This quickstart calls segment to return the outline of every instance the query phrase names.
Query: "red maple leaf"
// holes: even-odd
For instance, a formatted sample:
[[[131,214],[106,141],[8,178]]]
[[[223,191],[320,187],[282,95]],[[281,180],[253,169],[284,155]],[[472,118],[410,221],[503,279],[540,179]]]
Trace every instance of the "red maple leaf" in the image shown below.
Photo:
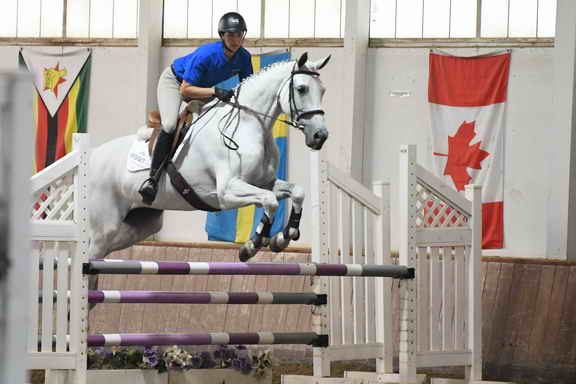
[[[475,121],[468,123],[464,121],[459,128],[456,134],[448,137],[448,154],[442,154],[434,152],[434,155],[443,156],[447,156],[448,158],[444,172],[444,175],[451,177],[457,190],[461,192],[470,181],[472,177],[467,173],[467,168],[477,169],[481,169],[481,162],[491,153],[480,149],[481,141],[473,145],[469,145],[471,140],[476,136],[475,127]]]

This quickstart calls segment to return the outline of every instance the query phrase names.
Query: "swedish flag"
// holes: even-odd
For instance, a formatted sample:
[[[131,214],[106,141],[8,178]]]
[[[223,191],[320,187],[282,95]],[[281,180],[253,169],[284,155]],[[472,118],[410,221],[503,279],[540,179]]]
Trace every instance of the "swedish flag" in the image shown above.
[[[252,205],[238,209],[218,212],[208,213],[205,227],[209,240],[242,243],[246,242],[251,237],[260,221],[263,214],[263,209]],[[279,167],[277,171],[277,178],[286,180],[287,174],[287,142],[288,127],[277,120],[273,127],[273,134],[280,153],[280,158]],[[252,61],[254,73],[276,62],[285,61],[290,60],[290,52],[286,52],[278,53],[271,53],[252,56]],[[286,201],[281,201],[278,209],[276,212],[274,222],[271,231],[271,236],[283,230],[286,208],[285,210]],[[230,88],[235,86],[238,81],[237,77],[228,80],[219,86]],[[280,119],[287,119],[286,115],[281,115]]]

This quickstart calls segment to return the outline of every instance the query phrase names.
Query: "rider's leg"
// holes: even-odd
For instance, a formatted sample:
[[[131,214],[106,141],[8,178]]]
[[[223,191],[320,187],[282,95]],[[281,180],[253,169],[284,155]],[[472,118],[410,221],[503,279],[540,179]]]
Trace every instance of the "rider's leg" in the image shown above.
[[[139,191],[142,196],[144,203],[151,204],[155,199],[158,189],[158,184],[161,174],[163,163],[170,153],[172,146],[173,134],[167,133],[163,130],[161,130],[155,146],[151,164],[149,177],[141,187]]]
[[[149,178],[141,186],[139,192],[142,196],[144,203],[151,204],[155,199],[158,189],[158,182],[162,174],[162,166],[171,149],[173,137],[177,122],[182,99],[180,93],[180,84],[173,74],[169,66],[162,74],[159,80],[157,92],[158,103],[161,117],[162,129],[157,141],[152,158]]]

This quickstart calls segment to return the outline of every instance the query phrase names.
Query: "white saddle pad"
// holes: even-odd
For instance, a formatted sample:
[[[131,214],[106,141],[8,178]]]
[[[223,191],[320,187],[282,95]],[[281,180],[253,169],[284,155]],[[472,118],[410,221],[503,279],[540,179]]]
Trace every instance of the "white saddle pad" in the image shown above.
[[[133,143],[129,152],[127,160],[127,167],[128,171],[132,172],[136,172],[148,169],[150,168],[151,158],[148,152],[148,141],[137,139]]]

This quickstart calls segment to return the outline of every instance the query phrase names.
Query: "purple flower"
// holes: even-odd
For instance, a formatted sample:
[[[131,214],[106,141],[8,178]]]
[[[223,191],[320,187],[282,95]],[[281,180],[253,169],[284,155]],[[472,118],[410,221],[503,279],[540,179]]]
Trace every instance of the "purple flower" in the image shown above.
[[[191,358],[190,367],[190,368],[194,369],[198,369],[202,368],[202,363],[203,361],[201,357],[199,356],[194,356]]]
[[[224,355],[226,347],[225,345],[218,345],[215,351],[214,352],[214,357],[219,360],[224,358]]]
[[[227,349],[225,352],[225,357],[227,360],[231,360],[237,358],[237,354],[235,350],[231,349]]]
[[[158,365],[159,361],[156,348],[146,347],[144,349],[142,361],[148,366],[152,368],[154,368]]]

